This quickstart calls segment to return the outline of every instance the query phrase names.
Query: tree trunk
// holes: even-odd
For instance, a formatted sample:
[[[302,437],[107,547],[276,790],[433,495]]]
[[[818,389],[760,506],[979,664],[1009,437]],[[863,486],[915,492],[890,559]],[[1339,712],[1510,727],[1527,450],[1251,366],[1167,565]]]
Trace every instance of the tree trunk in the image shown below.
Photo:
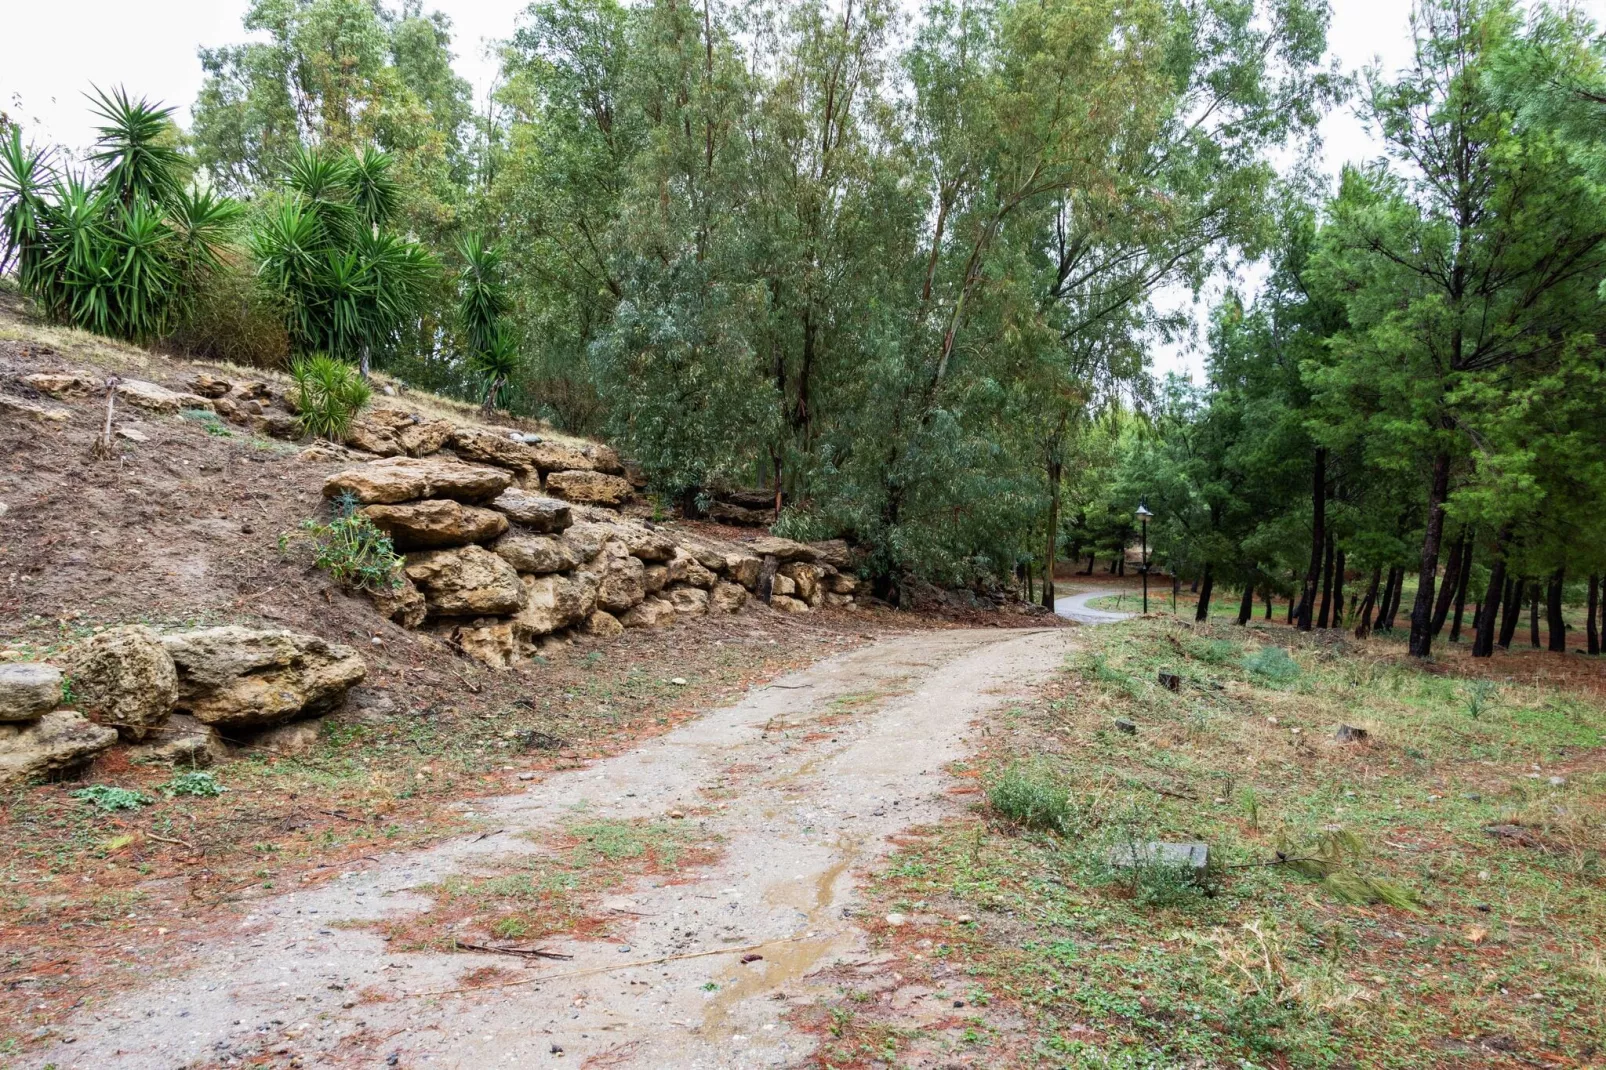
[[[1464,549],[1454,605],[1454,612],[1450,635],[1450,642],[1458,642],[1460,638],[1464,610],[1468,596],[1475,551],[1475,545],[1473,533],[1469,531]]]
[[[1042,586],[1042,605],[1050,610],[1054,608],[1055,587],[1054,578],[1057,550],[1057,541],[1061,495],[1061,467],[1059,461],[1049,461],[1048,474],[1050,485],[1050,501],[1045,563]]]
[[[1272,592],[1269,583],[1263,588],[1264,606],[1264,619],[1268,622],[1272,619],[1273,605]]]
[[[1336,552],[1334,571],[1334,598],[1331,624],[1333,628],[1342,630],[1344,626],[1344,610],[1345,596],[1344,591],[1346,564],[1346,553],[1341,549]]]
[[[1501,603],[1506,583],[1504,552],[1504,545],[1510,536],[1510,528],[1502,531],[1495,548],[1496,555],[1490,571],[1490,577],[1479,612],[1473,644],[1472,657],[1491,657],[1496,638],[1497,609]]]
[[[1427,523],[1422,546],[1418,588],[1412,609],[1409,651],[1412,656],[1424,658],[1430,655],[1433,635],[1431,629],[1438,565],[1445,517],[1444,504],[1448,494],[1451,460],[1449,454],[1440,454],[1435,459],[1428,504]]]
[[[1315,449],[1312,499],[1313,515],[1312,548],[1298,615],[1298,630],[1309,631],[1312,626],[1312,614],[1326,546],[1325,506],[1326,500],[1326,478],[1325,474],[1327,453],[1325,446]]]
[[[1329,536],[1326,540],[1324,550],[1321,581],[1321,600],[1316,625],[1316,629],[1326,629],[1329,625],[1335,552],[1334,540]]]
[[[1563,606],[1565,571],[1563,566],[1555,571],[1550,581],[1547,602],[1548,649],[1552,652],[1565,653],[1567,648],[1567,637]]]
[[[1240,626],[1246,626],[1252,617],[1254,606],[1254,585],[1250,582],[1245,582],[1237,623]]]
[[[1086,570],[1084,574],[1089,576],[1093,575],[1096,562],[1096,554],[1090,553]]]
[[[1590,656],[1600,655],[1600,635],[1597,620],[1597,610],[1599,606],[1600,577],[1597,573],[1589,577],[1587,601],[1587,622],[1586,626],[1587,642],[1587,651]]]
[[[1358,615],[1358,621],[1354,634],[1357,639],[1364,639],[1368,637],[1371,631],[1373,614],[1379,592],[1379,588],[1382,576],[1381,566],[1375,566],[1367,590],[1360,607]]]
[[[1529,608],[1529,627],[1531,648],[1537,649],[1541,646],[1539,618],[1540,588],[1540,583],[1536,580],[1528,584]]]
[[[1026,563],[1021,569],[1027,591],[1027,602],[1031,603],[1035,601],[1033,581],[1033,569],[1031,563]]]
[[[1204,571],[1202,584],[1195,616],[1195,622],[1203,622],[1208,619],[1209,611],[1209,605],[1214,581],[1212,564],[1207,564]]]
[[[1395,566],[1391,566],[1385,580],[1384,590],[1379,603],[1372,630],[1380,632],[1390,630],[1392,623],[1390,617],[1390,609],[1395,597],[1400,569]]]
[[[1499,645],[1504,649],[1509,649],[1520,619],[1521,594],[1525,581],[1518,577],[1511,577],[1507,580],[1500,617]]]
[[[1466,550],[1467,533],[1464,528],[1452,546],[1446,565],[1443,583],[1435,604],[1430,626],[1432,635],[1436,637],[1441,633],[1451,607],[1456,590],[1459,586],[1462,559]]]

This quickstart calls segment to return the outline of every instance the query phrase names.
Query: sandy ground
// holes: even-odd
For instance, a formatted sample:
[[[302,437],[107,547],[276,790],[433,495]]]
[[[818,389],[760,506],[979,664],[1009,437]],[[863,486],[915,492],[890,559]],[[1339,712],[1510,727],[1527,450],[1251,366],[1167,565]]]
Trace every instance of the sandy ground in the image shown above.
[[[1075,630],[947,631],[904,635],[852,651],[785,678],[622,755],[556,776],[523,794],[475,804],[488,836],[459,838],[430,851],[384,856],[324,885],[259,903],[235,931],[194,950],[194,964],[175,977],[85,1008],[30,1065],[90,1069],[233,1065],[326,1066],[745,1068],[795,1065],[813,1045],[784,1021],[789,1008],[825,992],[812,973],[868,956],[866,938],[854,923],[854,873],[889,851],[888,837],[961,807],[944,767],[972,751],[967,740],[980,716],[1007,703],[1063,664]],[[573,960],[520,971],[517,959],[481,954],[390,953],[375,928],[340,924],[394,919],[430,908],[431,900],[410,890],[455,873],[473,873],[539,849],[521,833],[553,828],[570,819],[661,819],[676,810],[724,843],[719,861],[674,882],[652,878],[596,904],[620,919],[609,941],[542,941]],[[468,971],[485,966],[510,968],[511,986],[450,994]]]

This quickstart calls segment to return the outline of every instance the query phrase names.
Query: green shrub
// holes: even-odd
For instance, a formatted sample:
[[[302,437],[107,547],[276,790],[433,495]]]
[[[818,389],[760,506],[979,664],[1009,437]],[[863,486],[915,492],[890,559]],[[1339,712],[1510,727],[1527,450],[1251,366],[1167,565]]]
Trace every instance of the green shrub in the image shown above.
[[[1276,683],[1286,683],[1298,678],[1302,671],[1299,666],[1283,648],[1275,646],[1266,646],[1244,657],[1242,664],[1245,669],[1254,675]]]
[[[333,441],[343,440],[352,420],[368,403],[371,393],[369,385],[354,368],[339,360],[324,354],[314,354],[294,362],[292,370],[296,391],[295,399],[299,425],[303,433]]]
[[[150,797],[137,791],[105,785],[94,785],[71,792],[71,797],[91,804],[98,810],[105,813],[136,810],[155,801]]]
[[[1064,833],[1070,828],[1072,814],[1069,793],[1046,769],[1014,765],[993,780],[988,789],[988,801],[991,808],[1008,821],[1025,829]]]
[[[343,495],[332,503],[336,516],[326,525],[310,519],[302,523],[302,531],[314,546],[314,565],[329,572],[336,581],[347,587],[377,593],[395,590],[402,585],[403,558],[395,552],[392,539],[356,510],[357,502],[349,495]],[[280,537],[281,552],[287,552],[291,537],[288,533]]]
[[[217,781],[212,773],[203,771],[191,771],[177,774],[160,790],[170,797],[182,796],[201,797],[216,797],[222,795],[225,790]]]

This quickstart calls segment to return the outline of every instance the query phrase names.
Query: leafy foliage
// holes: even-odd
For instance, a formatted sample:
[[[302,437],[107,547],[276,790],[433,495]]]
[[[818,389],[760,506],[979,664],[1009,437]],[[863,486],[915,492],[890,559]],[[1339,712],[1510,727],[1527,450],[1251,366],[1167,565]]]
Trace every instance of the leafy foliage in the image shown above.
[[[988,802],[990,807],[1003,818],[1024,829],[1062,833],[1069,832],[1072,814],[1069,793],[1046,769],[1016,764],[1006,769],[988,785]]]
[[[200,770],[193,770],[176,774],[161,790],[170,797],[184,796],[191,797],[217,797],[222,795],[226,790],[211,772]]]
[[[303,522],[300,532],[313,543],[313,566],[326,570],[338,582],[350,588],[376,593],[391,591],[401,586],[404,559],[396,553],[391,538],[375,526],[369,518],[358,512],[356,500],[343,496],[332,503],[334,518],[326,524],[310,519]],[[290,536],[280,536],[281,550],[289,549]]]
[[[98,811],[104,813],[136,810],[153,802],[152,798],[138,791],[106,785],[97,784],[72,791],[70,797],[89,803]]]
[[[324,354],[315,353],[295,362],[292,366],[298,424],[304,433],[338,442],[343,440],[355,415],[367,405],[371,395],[371,388],[351,366]]]

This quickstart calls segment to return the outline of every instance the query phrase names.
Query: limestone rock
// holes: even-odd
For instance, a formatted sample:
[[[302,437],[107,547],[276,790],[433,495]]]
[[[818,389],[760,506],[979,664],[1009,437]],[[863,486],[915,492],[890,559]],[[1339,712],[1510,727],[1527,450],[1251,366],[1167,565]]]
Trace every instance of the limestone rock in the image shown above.
[[[529,448],[535,464],[542,472],[579,471],[593,470],[596,466],[595,461],[579,449],[556,442],[544,441]]]
[[[596,471],[608,474],[622,475],[624,471],[624,466],[617,452],[611,447],[600,444],[589,446],[583,451],[591,460]]]
[[[586,633],[594,637],[605,638],[616,636],[624,631],[624,626],[616,617],[605,611],[599,610],[594,612],[588,617],[583,626]]]
[[[413,582],[404,572],[399,576],[400,582],[391,589],[369,593],[376,610],[383,617],[405,628],[416,629],[423,623],[427,615],[427,601]]]
[[[392,504],[430,498],[446,498],[471,503],[494,499],[511,484],[512,478],[506,471],[439,458],[422,459],[392,457],[382,458],[332,476],[324,483],[324,497],[333,498],[348,492],[361,504]]]
[[[797,587],[795,582],[791,577],[784,574],[779,573],[774,576],[771,589],[772,597],[790,597],[797,595]]]
[[[523,603],[524,589],[514,568],[498,555],[477,545],[462,548],[421,552],[407,556],[406,573],[424,593],[430,614],[440,616],[495,616],[516,613]]]
[[[855,604],[855,600],[854,596],[827,592],[823,596],[823,602],[827,605],[838,608],[846,608]]]
[[[762,560],[758,557],[746,554],[728,554],[725,559],[726,565],[726,574],[735,582],[750,591],[756,587],[762,566]]]
[[[230,381],[204,371],[199,371],[188,380],[186,384],[192,393],[210,399],[215,399],[223,397],[231,392],[233,385]]]
[[[396,440],[405,454],[414,457],[423,457],[438,452],[448,444],[457,428],[451,422],[444,420],[422,420],[409,427],[402,428],[396,435]]]
[[[815,553],[814,561],[839,569],[849,568],[852,563],[851,551],[847,543],[840,539],[835,539],[809,543],[808,545]]]
[[[707,589],[712,588],[717,579],[716,575],[695,560],[690,560],[688,564],[684,578],[684,582],[692,586]]]
[[[98,723],[115,728],[126,741],[138,742],[166,721],[178,698],[178,680],[173,660],[154,631],[142,625],[126,625],[102,631],[74,645],[65,655],[70,668],[73,694],[86,713]]]
[[[230,397],[241,403],[253,401],[262,402],[272,401],[273,393],[272,388],[268,382],[259,380],[245,380],[236,383],[230,393]]]
[[[812,562],[818,557],[816,551],[808,545],[791,540],[773,536],[764,536],[746,545],[748,550],[753,554],[760,557],[773,556],[783,562],[797,561]]]
[[[161,641],[172,658],[178,675],[178,708],[194,715],[201,722],[228,728],[265,727],[326,712],[341,703],[347,691],[366,676],[366,665],[353,649],[310,635],[282,630],[260,630],[231,625],[163,636]]]
[[[593,471],[572,470],[556,472],[547,477],[546,486],[549,492],[572,502],[587,504],[614,506],[621,505],[631,494],[632,488],[624,478]]]
[[[404,452],[396,436],[405,427],[412,427],[418,418],[398,409],[375,407],[358,414],[349,424],[344,441],[351,447],[384,457],[397,456]]]
[[[256,735],[248,743],[249,749],[263,751],[282,756],[292,756],[309,752],[316,744],[321,730],[318,722],[304,721],[271,728]]]
[[[736,613],[744,606],[748,596],[747,590],[738,584],[722,581],[715,584],[710,594],[710,612]]]
[[[563,533],[564,541],[571,545],[581,560],[589,561],[600,553],[607,542],[613,537],[615,529],[610,525],[586,521],[582,521],[574,524]]]
[[[627,547],[631,555],[641,559],[646,562],[666,562],[676,555],[677,549],[675,542],[661,531],[634,524],[620,526],[618,537]]]
[[[22,381],[28,386],[45,394],[58,399],[87,397],[99,388],[99,381],[88,372],[60,372],[58,373],[36,373],[25,376]]]
[[[780,575],[790,578],[795,585],[795,592],[779,591],[783,594],[792,594],[813,606],[819,604],[822,592],[820,584],[824,574],[824,569],[817,565],[794,561],[781,566]]]
[[[809,612],[809,606],[804,602],[794,597],[783,595],[773,595],[769,603],[772,608],[784,612],[798,614]]]
[[[499,539],[492,547],[493,551],[509,563],[518,572],[538,575],[570,571],[582,563],[582,559],[572,544],[561,538],[547,535],[528,535],[512,531]]]
[[[162,413],[174,413],[182,409],[214,410],[211,399],[195,394],[176,392],[147,381],[128,379],[118,383],[115,388],[118,399],[130,405]]]
[[[250,415],[245,422],[251,430],[263,436],[290,439],[298,438],[301,433],[301,425],[295,417],[287,413],[278,411],[268,411],[263,413]]]
[[[477,618],[471,622],[458,626],[453,633],[453,639],[463,654],[493,669],[505,669],[517,663],[519,655],[515,624],[505,619],[489,618]]]
[[[533,447],[512,440],[501,434],[481,429],[460,427],[455,429],[450,442],[452,449],[463,459],[501,467],[515,473],[520,483],[527,483],[532,477],[539,478],[535,451],[540,447]]]
[[[676,583],[684,583],[687,578],[690,566],[694,563],[692,556],[683,549],[677,547],[673,556],[667,563],[666,572],[669,582]]]
[[[598,587],[595,575],[583,572],[570,575],[552,574],[522,578],[526,592],[525,604],[513,621],[515,628],[522,637],[547,635],[587,619],[596,610]]]
[[[22,784],[31,780],[56,778],[86,766],[100,753],[113,745],[118,737],[116,730],[93,724],[77,711],[53,710],[29,724],[0,724],[0,787]]]
[[[150,764],[164,764],[187,768],[205,768],[228,760],[228,748],[217,729],[199,721],[191,715],[179,713],[170,715],[164,723],[152,729],[142,743],[131,746],[127,751],[130,762]]]
[[[644,584],[647,594],[654,594],[664,589],[670,583],[670,568],[663,565],[651,565],[644,568]]]
[[[528,493],[518,489],[510,488],[488,503],[488,507],[504,514],[513,522],[538,533],[547,534],[559,533],[572,526],[571,504],[558,499]],[[594,556],[594,552],[585,556]]]
[[[688,617],[708,614],[710,598],[708,591],[697,587],[677,587],[669,591],[669,599],[678,615]]]
[[[448,499],[436,499],[402,504],[377,504],[363,507],[360,512],[371,520],[375,526],[388,533],[398,551],[406,551],[459,546],[490,541],[508,530],[508,520],[504,515],[490,509],[467,505]]]
[[[645,583],[645,567],[640,559],[627,555],[622,557],[610,556],[605,563],[600,579],[597,601],[600,608],[616,614],[640,604],[646,596]]]
[[[0,412],[7,413],[48,423],[64,423],[71,419],[71,413],[67,410],[47,407],[6,394],[0,393]]]
[[[62,673],[55,667],[41,663],[15,663],[0,665],[0,722],[31,721],[52,709],[60,702],[62,695]]]
[[[656,597],[641,602],[620,617],[620,623],[626,628],[647,628],[663,626],[673,622],[676,611],[672,602]]]
[[[857,576],[850,573],[837,573],[826,578],[825,582],[829,592],[841,595],[848,595],[856,593],[860,582]]]

